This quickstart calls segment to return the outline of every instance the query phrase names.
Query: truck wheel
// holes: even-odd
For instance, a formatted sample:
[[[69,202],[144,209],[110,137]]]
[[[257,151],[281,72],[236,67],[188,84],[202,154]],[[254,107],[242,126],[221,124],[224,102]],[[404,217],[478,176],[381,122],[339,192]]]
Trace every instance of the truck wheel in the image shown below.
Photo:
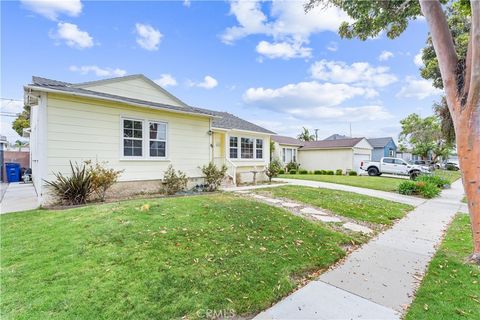
[[[418,170],[410,172],[410,179],[412,180],[416,180],[416,178],[420,175],[420,171],[416,171]]]
[[[377,168],[371,167],[373,168],[369,168],[368,171],[367,170],[369,176],[377,176],[379,173]]]

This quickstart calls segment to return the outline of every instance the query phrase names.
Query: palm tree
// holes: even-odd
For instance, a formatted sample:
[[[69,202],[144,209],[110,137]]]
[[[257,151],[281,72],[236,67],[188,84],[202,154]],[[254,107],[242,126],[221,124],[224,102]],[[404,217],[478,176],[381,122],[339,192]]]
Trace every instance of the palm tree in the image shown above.
[[[300,140],[305,141],[314,141],[315,139],[315,135],[311,134],[307,128],[303,127],[303,132],[302,132],[296,137]]]
[[[15,147],[18,147],[19,151],[22,151],[22,147],[24,147],[28,145],[28,142],[19,140],[18,139],[15,143]]]

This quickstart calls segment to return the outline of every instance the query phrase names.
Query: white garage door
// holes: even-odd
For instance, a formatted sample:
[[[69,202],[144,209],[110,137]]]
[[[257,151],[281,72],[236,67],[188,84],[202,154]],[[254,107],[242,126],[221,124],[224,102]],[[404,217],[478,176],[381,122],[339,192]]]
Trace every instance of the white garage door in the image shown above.
[[[364,161],[370,161],[370,155],[366,154],[354,154],[353,161],[354,170],[359,174],[361,162]]]

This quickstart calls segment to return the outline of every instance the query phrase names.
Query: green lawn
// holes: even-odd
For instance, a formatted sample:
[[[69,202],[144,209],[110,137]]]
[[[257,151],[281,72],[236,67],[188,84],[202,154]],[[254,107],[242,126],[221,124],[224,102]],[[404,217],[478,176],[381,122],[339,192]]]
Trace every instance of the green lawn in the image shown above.
[[[1,318],[22,319],[152,319],[197,318],[207,310],[234,310],[236,314],[250,314],[261,311],[293,290],[300,279],[308,274],[328,267],[345,255],[341,247],[351,241],[349,237],[288,213],[282,209],[231,195],[218,194],[205,196],[139,200],[54,211],[41,210],[1,215]]]
[[[413,209],[413,206],[398,203],[368,196],[342,191],[318,188],[298,186],[283,186],[256,190],[257,193],[271,194],[275,197],[285,198],[323,208],[331,211],[339,215],[349,217],[357,220],[386,225],[391,225],[396,220],[402,217],[409,211]]]
[[[427,319],[480,319],[480,266],[464,263],[472,250],[472,238],[469,215],[460,214],[456,218],[449,229],[443,242],[429,266],[427,273],[406,316],[406,320]]]
[[[285,178],[306,180],[317,181],[340,184],[371,189],[392,192],[397,192],[399,184],[406,180],[405,179],[388,177],[352,176],[322,175],[306,174],[284,174],[277,176],[280,178]],[[460,172],[456,171],[437,170],[432,174],[441,176],[447,179],[452,183],[461,177]]]

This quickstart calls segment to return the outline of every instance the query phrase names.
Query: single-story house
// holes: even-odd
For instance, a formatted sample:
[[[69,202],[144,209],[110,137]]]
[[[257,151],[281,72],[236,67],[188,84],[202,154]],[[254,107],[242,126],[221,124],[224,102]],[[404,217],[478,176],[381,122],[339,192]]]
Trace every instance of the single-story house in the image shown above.
[[[344,135],[338,134],[333,134],[324,139],[322,140],[332,140],[343,139],[347,139],[351,137],[349,137]]]
[[[383,137],[381,138],[369,138],[368,141],[372,146],[373,147],[372,154],[372,161],[379,161],[383,157],[396,157],[397,149],[397,147],[392,137]]]
[[[307,142],[288,137],[275,135],[271,137],[275,144],[275,151],[273,157],[279,160],[284,165],[291,161],[295,161],[289,154],[294,154],[301,168],[309,171],[320,170],[334,170],[341,169],[345,172],[354,170],[359,171],[361,162],[370,160],[373,147],[369,143],[366,138],[354,138],[312,141]]]
[[[30,148],[32,163],[32,179],[41,203],[48,202],[48,190],[43,182],[55,179],[54,173],[68,174],[70,170],[70,161],[80,163],[86,160],[106,162],[108,167],[124,171],[112,191],[118,195],[157,191],[164,173],[169,165],[186,173],[191,185],[203,182],[200,167],[212,161],[218,165],[225,164],[228,168],[228,176],[232,183],[247,182],[253,178],[253,171],[262,171],[270,161],[270,137],[273,132],[227,113],[193,107],[188,105],[143,75],[133,75],[117,78],[74,84],[34,76],[32,83],[24,86],[25,104],[31,106],[30,131]],[[261,172],[256,178],[265,178]]]

